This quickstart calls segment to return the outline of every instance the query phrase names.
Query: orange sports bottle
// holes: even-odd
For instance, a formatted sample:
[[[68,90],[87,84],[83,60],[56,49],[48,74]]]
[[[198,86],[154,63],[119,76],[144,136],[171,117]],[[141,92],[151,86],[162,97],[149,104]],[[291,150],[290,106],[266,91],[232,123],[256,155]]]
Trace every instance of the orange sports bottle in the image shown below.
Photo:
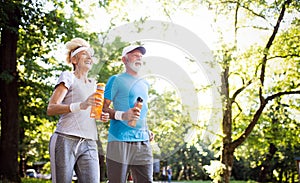
[[[101,105],[93,105],[91,109],[90,116],[91,118],[95,118],[96,120],[100,120],[101,118],[102,111],[104,99],[104,95],[105,85],[104,83],[98,83],[97,86],[97,91],[96,89],[97,95],[96,93],[95,98],[98,98],[102,100]]]

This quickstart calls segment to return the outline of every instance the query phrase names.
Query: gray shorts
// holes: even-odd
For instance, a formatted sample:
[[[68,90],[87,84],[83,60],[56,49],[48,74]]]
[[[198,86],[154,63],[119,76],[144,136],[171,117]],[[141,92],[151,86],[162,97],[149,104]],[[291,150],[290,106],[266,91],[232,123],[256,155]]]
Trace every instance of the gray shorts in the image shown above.
[[[107,153],[106,157],[107,171],[109,183],[126,183],[126,178],[129,171],[130,170],[132,174],[133,179],[135,183],[148,183],[153,181],[153,162],[152,149],[149,141],[145,141],[143,142],[109,142],[107,146]]]
[[[96,141],[87,139],[83,139],[78,137],[65,135],[54,133],[51,137],[49,145],[52,181],[54,183],[71,183],[74,170],[78,178],[78,182],[99,183],[100,181],[100,170],[99,166],[98,153]]]

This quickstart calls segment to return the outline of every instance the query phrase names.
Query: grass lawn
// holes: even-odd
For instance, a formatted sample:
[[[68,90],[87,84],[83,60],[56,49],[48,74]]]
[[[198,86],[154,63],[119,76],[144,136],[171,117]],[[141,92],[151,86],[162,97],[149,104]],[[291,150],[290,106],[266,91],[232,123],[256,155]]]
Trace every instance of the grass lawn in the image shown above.
[[[51,183],[51,180],[36,179],[34,178],[22,178],[22,183]],[[175,182],[186,183],[211,183],[211,181],[186,181],[182,180],[184,181],[171,181],[175,183]],[[257,183],[254,181],[230,181],[230,183]],[[106,182],[102,182],[100,183],[104,183]]]
[[[175,183],[176,182],[177,182],[180,183],[178,182],[183,183],[211,183],[211,181],[199,181],[201,180],[197,181],[193,180],[195,181],[171,181]],[[257,183],[254,181],[230,181],[230,183]]]
[[[32,178],[22,178],[22,183],[51,183],[51,180],[47,180]]]
[[[171,181],[174,183],[178,182],[179,183],[211,183],[211,181],[200,181],[202,180],[195,181],[197,180],[191,181],[187,181],[183,180],[181,181]],[[230,183],[257,183],[254,181],[232,181],[234,180],[230,181]]]

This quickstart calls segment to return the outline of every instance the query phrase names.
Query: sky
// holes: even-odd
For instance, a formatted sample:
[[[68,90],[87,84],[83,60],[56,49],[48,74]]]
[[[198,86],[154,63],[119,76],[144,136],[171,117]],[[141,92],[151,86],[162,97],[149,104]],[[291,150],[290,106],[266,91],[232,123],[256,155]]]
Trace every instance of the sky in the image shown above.
[[[223,39],[227,42],[233,42],[233,30],[231,30],[233,26],[233,20],[225,17],[218,17],[219,20],[217,24],[214,21],[214,14],[205,7],[201,5],[190,7],[187,5],[181,9],[173,10],[172,14],[168,17],[164,14],[161,6],[154,0],[148,0],[147,3],[140,3],[135,0],[127,0],[125,6],[124,5],[120,11],[125,11],[130,21],[134,21],[138,20],[142,17],[152,20],[170,21],[174,23],[184,27],[193,32],[201,38],[210,49],[215,49],[218,43],[218,31],[222,29]],[[115,12],[107,12],[103,9],[96,9],[88,10],[93,12],[91,17],[89,18],[88,23],[89,30],[92,32],[102,31],[106,31],[110,24],[110,19],[115,17],[122,18]],[[261,43],[264,39],[265,34],[263,34],[245,28],[239,30],[238,38],[239,42],[241,48],[245,48],[255,43]],[[117,26],[124,24],[124,20],[119,21],[115,20],[114,22]],[[85,3],[86,9],[96,0],[91,0],[90,3]],[[120,16],[124,15],[120,13]],[[261,20],[257,20],[258,23]]]
[[[167,17],[162,12],[161,8],[159,4],[155,3],[155,0],[148,0],[147,5],[134,3],[134,0],[129,0],[127,4],[135,4],[133,5],[129,5],[123,8],[122,7],[122,11],[126,11],[130,20],[133,21],[138,20],[142,17],[147,17],[151,20],[172,21],[173,23],[178,24],[188,29],[196,34],[204,40],[209,47],[213,47],[213,43],[216,41],[216,37],[212,28],[212,24],[213,18],[211,13],[204,7],[200,7],[196,10],[194,14],[188,13],[180,10],[175,12],[171,15],[171,19]],[[109,14],[103,10],[95,12],[94,16],[92,17],[90,21],[93,26],[91,27],[91,31],[105,30],[109,25],[109,19],[114,16]],[[121,21],[116,23],[122,25],[125,21]]]

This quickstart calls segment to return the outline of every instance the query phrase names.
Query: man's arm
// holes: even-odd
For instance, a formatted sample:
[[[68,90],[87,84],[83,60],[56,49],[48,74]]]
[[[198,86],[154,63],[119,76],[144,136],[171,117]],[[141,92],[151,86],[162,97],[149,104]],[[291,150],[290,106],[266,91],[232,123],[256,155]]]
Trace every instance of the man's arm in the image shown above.
[[[109,117],[110,119],[123,120],[129,121],[134,120],[138,120],[140,115],[140,109],[136,107],[132,108],[125,112],[126,111],[115,111],[115,110],[110,108],[111,100],[107,99],[104,99],[103,109],[103,112],[109,113]],[[117,116],[117,118],[115,117]],[[117,112],[117,115],[116,114]]]
[[[110,108],[111,100],[107,99],[104,99],[103,110],[102,108],[103,112],[109,113],[109,118],[111,119],[115,119],[115,110]]]

